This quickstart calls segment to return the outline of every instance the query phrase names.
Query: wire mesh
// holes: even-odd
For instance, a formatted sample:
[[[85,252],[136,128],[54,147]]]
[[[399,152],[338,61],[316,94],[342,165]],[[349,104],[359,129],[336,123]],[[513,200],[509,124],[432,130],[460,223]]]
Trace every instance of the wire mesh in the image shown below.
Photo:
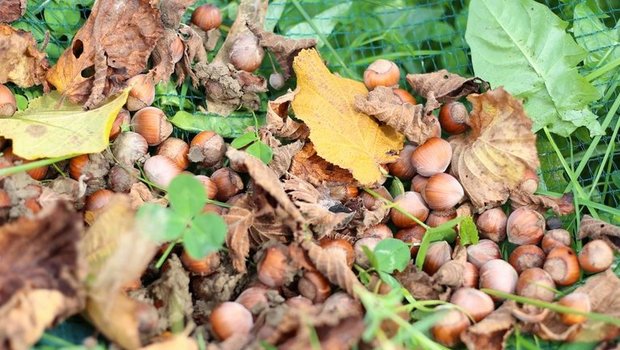
[[[414,73],[429,72],[444,68],[452,72],[468,76],[473,75],[468,46],[464,38],[467,21],[468,0],[397,0],[393,1],[363,0],[348,1],[334,0],[273,0],[270,4],[265,25],[277,33],[296,38],[314,37],[318,40],[320,51],[332,70],[349,77],[360,78],[368,64],[380,57],[394,60],[401,68],[401,72]],[[46,40],[46,31],[50,34],[46,50],[52,62],[56,61],[88,16],[94,0],[29,0],[27,14],[14,26],[32,31],[39,44]],[[616,208],[620,207],[620,150],[616,149],[603,165],[604,153],[609,143],[617,144],[620,138],[612,139],[608,128],[608,135],[603,137],[578,178],[586,193],[592,191],[591,200]],[[589,46],[590,54],[607,54],[615,50],[620,54],[620,0],[541,0],[558,16],[569,23],[569,31],[575,22],[592,19],[574,16],[575,6],[582,3],[596,3],[594,15],[603,25],[575,38],[603,35],[610,29],[616,28],[616,43]],[[562,193],[568,186],[569,178],[556,154],[544,137],[539,136],[539,152],[543,167],[543,189]],[[180,87],[167,84],[158,86],[159,103],[172,112],[180,107],[193,112],[205,103],[203,95],[186,84]],[[592,139],[585,131],[579,130],[569,138],[554,137],[570,167],[576,169]],[[592,107],[601,120],[605,117],[619,93],[617,87],[620,82],[620,72],[613,71],[606,97]],[[225,1],[209,1],[223,9],[225,24],[233,23],[237,3]],[[262,68],[267,74],[272,66],[266,59]],[[591,189],[601,166],[602,170],[596,188]],[[616,113],[613,117],[612,127],[620,116]],[[207,2],[200,0],[194,6]],[[620,218],[610,218],[618,223]],[[269,92],[273,96],[279,92]]]

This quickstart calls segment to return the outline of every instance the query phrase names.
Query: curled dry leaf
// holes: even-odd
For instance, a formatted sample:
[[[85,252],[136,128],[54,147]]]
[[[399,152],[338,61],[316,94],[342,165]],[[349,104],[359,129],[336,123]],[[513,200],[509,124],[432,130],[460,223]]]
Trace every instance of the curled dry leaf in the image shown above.
[[[158,9],[147,0],[98,0],[95,4],[87,21],[74,37],[71,46],[67,48],[56,64],[47,74],[47,81],[56,87],[58,91],[75,103],[85,103],[86,108],[96,107],[105,97],[118,91],[126,80],[144,71],[154,46],[163,34],[163,27]]]
[[[578,237],[579,239],[583,239],[587,237],[593,239],[601,239],[607,242],[616,252],[620,252],[620,227],[608,223],[600,220],[595,219],[588,215],[584,215],[581,222]]]
[[[261,46],[271,51],[274,55],[282,70],[285,80],[291,77],[292,70],[293,58],[303,49],[315,48],[316,44],[316,40],[312,39],[292,39],[266,31],[254,23],[250,22],[247,23],[248,27],[258,38]]]
[[[511,207],[515,209],[519,207],[526,206],[536,211],[543,212],[550,208],[555,213],[560,216],[567,215],[574,212],[574,208],[572,194],[568,193],[559,198],[549,196],[532,194],[518,189],[510,192]]]
[[[156,310],[150,305],[131,299],[123,293],[122,287],[140,277],[157,251],[157,245],[146,234],[134,226],[134,218],[135,212],[131,209],[129,196],[117,194],[113,196],[110,202],[88,230],[82,242],[81,250],[86,257],[88,265],[88,274],[86,314],[96,327],[109,339],[126,348],[139,348],[143,342],[141,337],[147,335],[156,328],[158,319]]]
[[[536,334],[542,338],[561,341],[596,342],[610,340],[620,336],[620,326],[590,319],[580,325],[567,326],[561,322],[559,316],[555,313],[551,313],[543,322],[536,324],[535,329]],[[605,314],[612,317],[620,318],[620,280],[611,269],[606,271],[589,277],[584,285],[576,289],[573,293],[585,293],[589,298],[591,306],[591,312]]]
[[[468,123],[471,127],[471,132],[449,138],[453,151],[451,166],[451,172],[458,178],[475,209],[478,212],[501,205],[506,202],[511,192],[515,190],[522,180],[527,169],[536,169],[539,164],[536,146],[536,137],[531,130],[532,122],[526,115],[520,102],[500,87],[482,94],[474,94],[467,97],[474,107]]]
[[[444,288],[433,282],[432,278],[425,272],[417,269],[414,263],[409,263],[403,272],[395,272],[394,276],[400,283],[416,300],[448,300],[448,295],[444,293]]]
[[[0,24],[0,83],[12,82],[21,87],[26,88],[44,83],[47,70],[49,66],[45,53],[38,50],[36,42],[31,33],[21,30],[15,29],[8,25]]]
[[[453,259],[442,265],[439,269],[432,277],[432,281],[437,284],[457,288],[463,286],[463,276],[465,269],[465,264],[467,261],[467,252],[465,247],[458,244],[455,248],[453,255]]]
[[[289,198],[283,188],[276,173],[257,158],[245,152],[229,147],[226,154],[231,163],[245,166],[253,180],[255,184],[259,186],[272,196],[290,217],[295,222],[291,222],[292,227],[305,221],[301,213]]]
[[[450,73],[444,69],[439,71],[425,74],[409,74],[405,77],[407,81],[415,91],[426,99],[425,112],[427,114],[440,107],[442,103],[453,100],[456,100],[464,96],[480,91],[482,87],[488,87],[487,83],[478,78],[464,78],[456,74]]]
[[[41,337],[45,329],[54,322],[76,313],[82,309],[84,301],[82,282],[84,277],[83,266],[78,246],[83,233],[83,224],[80,216],[68,203],[60,202],[56,206],[43,210],[35,218],[22,218],[0,228],[0,253],[3,263],[0,268],[0,342],[2,349],[28,349]]]
[[[250,247],[250,235],[249,231],[254,221],[254,212],[250,204],[248,195],[245,194],[234,202],[234,206],[223,216],[228,228],[226,240],[226,244],[229,249],[229,255],[232,261],[233,266],[239,273],[246,272],[246,259],[249,255]]]
[[[175,71],[177,76],[177,85],[181,85],[187,75],[191,78],[193,86],[197,87],[199,83],[199,79],[195,74],[192,68],[194,63],[201,63],[206,64],[208,60],[207,53],[203,44],[203,40],[200,34],[190,26],[181,24],[178,30],[178,32],[184,43],[185,51],[181,59],[175,67]]]
[[[305,140],[309,135],[309,130],[306,124],[298,122],[292,119],[288,114],[290,102],[294,99],[296,92],[290,91],[272,101],[269,101],[267,107],[266,121],[267,123],[266,128],[276,136],[284,139],[297,140]]]
[[[349,171],[332,164],[319,156],[311,142],[307,142],[299,152],[294,155],[289,172],[294,175],[316,186],[320,186],[324,183],[330,187],[337,186],[355,186],[358,184]]]
[[[465,344],[469,350],[485,349],[494,350],[506,349],[506,343],[513,331],[515,320],[512,314],[512,309],[514,305],[510,302],[506,302],[486,317],[481,321],[471,326],[461,334],[461,339]]]
[[[133,210],[137,210],[142,204],[147,203],[152,203],[159,204],[163,206],[168,206],[168,200],[163,197],[159,198],[155,196],[151,190],[142,182],[137,182],[132,185],[128,195],[130,199],[130,205]]]
[[[422,144],[429,138],[435,136],[438,121],[434,116],[423,114],[423,105],[413,105],[409,103],[402,103],[402,100],[394,92],[393,88],[378,86],[366,95],[358,95],[355,99],[355,108],[362,112],[374,117],[378,120],[392,127],[397,131],[405,135],[408,140],[417,144]]]
[[[354,178],[364,185],[369,185],[381,180],[382,176],[381,165],[394,161],[403,145],[403,136],[389,126],[381,126],[372,118],[355,110],[354,105],[355,96],[365,94],[367,90],[363,83],[336,76],[329,71],[316,50],[305,49],[295,57],[293,66],[297,77],[297,92],[291,104],[297,118],[303,120],[310,129],[310,137],[319,156],[331,163],[351,171]]]
[[[346,253],[340,249],[336,251],[332,250],[328,252],[326,251],[318,245],[309,240],[304,240],[301,244],[303,248],[307,251],[310,259],[316,267],[318,271],[322,273],[330,282],[338,286],[348,293],[351,297],[358,298],[354,292],[354,287],[363,287],[352,270],[348,267],[346,259]]]
[[[287,173],[291,166],[292,161],[294,156],[301,150],[304,145],[302,141],[296,141],[286,145],[280,145],[272,148],[273,154],[273,160],[269,163],[269,167],[280,177]]]
[[[0,3],[0,23],[9,23],[15,21],[25,14],[27,7],[27,0],[2,0]]]
[[[283,181],[283,185],[284,189],[292,199],[294,203],[299,209],[308,223],[312,225],[313,231],[317,240],[332,233],[332,231],[342,229],[353,219],[353,212],[332,211],[329,209],[341,207],[341,203],[333,199],[325,193],[327,189],[323,187],[323,193],[321,192],[311,184],[291,174],[290,178]]]
[[[368,228],[383,222],[391,210],[381,201],[376,201],[374,206],[368,210],[364,205],[363,200],[359,196],[352,199],[347,202],[345,207],[353,211],[353,218],[346,227],[351,230],[354,236],[360,237]]]

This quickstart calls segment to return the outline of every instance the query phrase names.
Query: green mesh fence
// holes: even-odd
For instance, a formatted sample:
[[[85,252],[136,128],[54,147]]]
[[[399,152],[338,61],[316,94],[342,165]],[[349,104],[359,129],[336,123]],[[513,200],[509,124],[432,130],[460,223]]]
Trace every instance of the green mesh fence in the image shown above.
[[[463,75],[473,75],[467,44],[464,38],[467,21],[468,0],[403,0],[397,1],[362,0],[350,1],[328,0],[319,1],[300,0],[278,0],[270,3],[266,26],[278,33],[297,38],[318,38],[320,51],[332,69],[344,76],[360,78],[366,66],[379,57],[393,59],[404,72],[413,73],[429,72],[444,68]],[[610,129],[607,135],[602,138],[592,153],[585,153],[592,141],[586,131],[578,131],[569,138],[554,137],[568,166],[576,170],[583,158],[589,159],[578,173],[578,179],[586,192],[592,191],[591,200],[615,208],[620,207],[620,150],[615,149],[603,164],[604,153],[610,143],[617,143],[618,137],[612,140]],[[15,26],[32,31],[41,44],[46,38],[46,31],[50,33],[47,51],[52,62],[56,60],[88,16],[93,0],[28,0],[28,13]],[[615,46],[603,43],[589,47],[591,54],[605,55],[613,52],[620,57],[620,0],[586,0],[599,6],[595,15],[603,27],[593,27],[591,32],[580,35],[596,37],[607,34],[607,29],[616,27]],[[539,150],[543,172],[542,189],[553,192],[563,192],[568,186],[569,178],[559,158],[544,135],[539,135]],[[203,95],[187,84],[177,87],[172,84],[158,86],[159,106],[172,113],[181,108],[191,112],[204,105]],[[542,1],[559,16],[571,24],[592,18],[574,18],[575,6],[586,1],[568,0]],[[611,72],[611,83],[605,93],[607,102],[592,106],[594,113],[603,119],[618,95],[617,87],[620,82],[620,70]],[[223,9],[225,26],[232,24],[236,11],[236,4],[225,1],[209,1]],[[267,76],[272,69],[271,59],[266,59],[261,70]],[[620,223],[620,217],[607,215],[607,219]],[[270,91],[270,97],[282,92]],[[612,127],[619,116],[616,112]],[[197,6],[208,1],[197,1]],[[29,90],[26,95],[36,93]]]

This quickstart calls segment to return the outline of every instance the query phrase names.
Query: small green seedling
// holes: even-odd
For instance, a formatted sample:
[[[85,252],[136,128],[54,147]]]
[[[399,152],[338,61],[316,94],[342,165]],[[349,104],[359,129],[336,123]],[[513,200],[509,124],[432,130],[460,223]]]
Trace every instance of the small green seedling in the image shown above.
[[[159,269],[176,243],[182,243],[184,248],[192,258],[199,259],[221,249],[225,241],[227,226],[222,217],[214,213],[203,213],[203,209],[206,203],[207,199],[203,185],[191,175],[181,174],[174,178],[167,189],[170,207],[166,208],[159,205],[147,203],[140,207],[137,216],[142,228],[158,242],[172,242],[157,263]]]
[[[260,140],[258,134],[254,131],[250,131],[236,138],[231,142],[231,146],[237,149],[245,148],[246,146],[245,151],[250,154],[264,162],[265,164],[269,164],[273,158],[273,152],[271,148]]]

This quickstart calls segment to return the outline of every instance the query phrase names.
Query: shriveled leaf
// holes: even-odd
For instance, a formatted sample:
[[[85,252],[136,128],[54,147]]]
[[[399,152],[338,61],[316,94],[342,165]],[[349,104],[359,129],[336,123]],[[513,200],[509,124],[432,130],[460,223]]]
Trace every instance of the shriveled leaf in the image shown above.
[[[319,186],[326,183],[331,183],[335,185],[356,185],[357,181],[353,177],[350,171],[344,169],[338,166],[333,165],[318,155],[312,143],[307,142],[300,151],[295,154],[292,160],[289,172],[294,175],[316,186]]]
[[[332,233],[333,230],[342,229],[351,221],[353,214],[345,212],[338,212],[330,211],[330,208],[335,207],[341,203],[322,193],[312,185],[300,178],[291,175],[291,177],[283,181],[283,189],[287,192],[301,212],[308,223],[312,225],[313,231],[317,239],[321,238]]]
[[[225,138],[231,138],[238,137],[246,133],[247,128],[255,125],[254,118],[246,113],[240,114],[233,113],[227,117],[211,113],[206,114],[197,112],[191,113],[184,111],[178,111],[169,121],[178,128],[188,131],[197,133],[206,130],[213,131]],[[258,121],[259,126],[265,124],[265,118],[260,116],[256,116]]]
[[[589,319],[583,324],[575,326],[568,326],[562,323],[556,313],[550,313],[546,319],[535,327],[536,334],[544,339],[563,341],[596,342],[615,339],[620,335],[620,328],[617,323],[613,324],[597,320]],[[604,314],[620,320],[620,280],[611,269],[606,271],[592,276],[587,279],[585,284],[573,291],[579,293],[585,293],[589,298],[592,312]]]
[[[428,274],[421,270],[417,269],[415,265],[410,263],[403,272],[398,272],[394,273],[394,276],[407,291],[417,300],[446,300],[447,296],[442,294],[444,291],[442,287],[436,284]]]
[[[577,66],[585,59],[586,53],[565,30],[569,24],[558,17],[545,5],[532,0],[475,0],[470,3],[466,39],[471,49],[472,61],[475,73],[495,86],[503,86],[514,95],[524,99],[525,109],[534,122],[533,131],[546,127],[553,132],[563,136],[568,136],[577,128],[583,126],[589,129],[591,135],[599,135],[604,133],[595,115],[589,110],[588,105],[599,98],[599,93],[587,79],[579,74]]]
[[[38,50],[36,42],[31,33],[21,30],[15,29],[8,25],[0,24],[0,65],[0,83],[12,82],[21,87],[27,88],[35,85],[39,85],[45,82],[45,75],[49,66],[45,53]]]
[[[233,207],[223,216],[228,228],[228,232],[226,238],[226,244],[229,249],[229,253],[234,267],[238,272],[246,272],[246,260],[249,255],[250,247],[250,235],[249,230],[254,221],[254,214],[249,205],[249,196],[246,194],[235,202]]]
[[[501,350],[506,348],[506,343],[513,331],[515,320],[512,315],[510,303],[506,302],[496,310],[486,317],[481,321],[470,327],[462,333],[460,337],[469,350],[485,349],[494,350]]]
[[[430,114],[431,111],[440,107],[441,103],[459,99],[472,93],[479,92],[482,87],[486,87],[486,83],[477,78],[464,78],[456,74],[449,73],[447,70],[443,69],[436,72],[421,74],[408,74],[405,79],[417,93],[424,97],[427,101],[424,109],[426,114]]]
[[[294,99],[296,92],[290,91],[272,101],[269,101],[267,105],[267,123],[266,125],[268,130],[278,137],[286,139],[298,140],[302,140],[307,138],[310,132],[306,124],[293,120],[288,114],[290,103]]]
[[[279,176],[281,176],[288,172],[292,162],[294,156],[299,153],[303,146],[303,144],[300,140],[292,143],[274,148],[273,148],[273,161],[269,163],[269,167]]]
[[[58,91],[75,103],[85,103],[86,108],[96,107],[106,96],[119,90],[126,80],[144,71],[151,52],[163,33],[163,27],[158,9],[148,0],[130,0],[126,1],[110,0],[99,0],[94,5],[87,21],[76,34],[69,48],[67,48],[56,64],[47,74],[47,81],[56,87]]]
[[[378,120],[392,127],[397,131],[405,135],[408,140],[417,144],[422,144],[429,138],[435,136],[436,133],[438,120],[432,115],[423,113],[424,105],[413,105],[409,103],[402,103],[402,100],[394,93],[392,88],[379,86],[372,90],[366,96],[362,95],[356,96],[355,103],[355,108],[364,113],[374,117]]]
[[[84,297],[82,282],[84,277],[83,264],[79,250],[79,243],[83,233],[82,217],[66,203],[60,202],[54,206],[41,212],[33,218],[23,217],[12,223],[0,227],[0,253],[3,263],[0,269],[0,342],[5,349],[27,349],[39,339],[46,328],[56,321],[76,313],[83,307]]]
[[[253,23],[248,23],[249,28],[258,38],[261,46],[271,51],[274,55],[281,68],[285,80],[291,77],[293,60],[296,55],[303,49],[308,49],[316,46],[316,40],[312,39],[292,39],[287,37],[263,30],[262,28]]]
[[[140,277],[157,251],[157,244],[148,237],[147,233],[134,226],[134,212],[131,208],[129,197],[122,195],[115,195],[87,232],[82,243],[82,250],[87,259],[89,277],[86,313],[95,326],[108,338],[126,348],[138,348],[141,344],[141,333],[148,333],[157,322],[157,313],[153,307],[127,297],[122,290],[123,286]]]
[[[521,103],[500,87],[482,94],[474,94],[467,97],[474,107],[468,123],[471,127],[471,131],[465,134],[456,136],[449,139],[453,149],[451,171],[459,180],[476,211],[480,212],[503,204],[522,181],[527,169],[536,169],[539,164],[536,147],[536,137],[531,130],[532,122],[525,113]]]
[[[357,298],[357,297],[353,290],[357,287],[362,287],[354,272],[349,268],[347,264],[345,252],[340,250],[336,251],[333,250],[327,251],[322,248],[318,245],[308,240],[301,242],[302,247],[308,252],[308,256],[314,264],[319,272],[320,272],[332,283],[338,286],[348,293],[352,297]]]
[[[288,197],[281,184],[277,175],[265,164],[257,158],[249,155],[245,152],[239,151],[229,147],[226,153],[232,164],[245,165],[253,181],[271,195],[293,220],[299,223],[304,222],[304,218],[296,207]]]
[[[566,194],[561,197],[554,197],[543,195],[538,195],[519,190],[517,190],[510,193],[511,206],[515,209],[519,207],[526,206],[534,210],[541,211],[545,211],[546,209],[550,209],[558,215],[563,216],[574,212],[573,198],[571,194]]]
[[[355,96],[368,93],[364,84],[337,76],[329,72],[316,50],[302,50],[296,57],[293,65],[297,78],[297,92],[291,104],[296,116],[307,124],[310,130],[310,136],[318,155],[331,163],[351,171],[354,178],[364,185],[368,185],[377,182],[382,178],[381,165],[394,161],[403,144],[403,136],[388,126],[380,126],[370,117],[355,110],[354,105]]]
[[[27,6],[27,0],[2,0],[0,3],[0,23],[9,23],[15,21],[21,17],[26,12]]]
[[[62,98],[59,93],[54,91],[31,101],[27,110],[16,112],[13,117],[0,119],[0,135],[12,140],[13,150],[15,154],[28,160],[47,157],[57,157],[77,154],[98,153],[104,150],[108,145],[110,131],[115,118],[127,99],[128,90],[125,91],[99,108],[84,112],[81,107],[70,103]],[[33,142],[34,138],[38,142]]]
[[[620,252],[620,227],[611,224],[597,219],[595,219],[588,215],[584,215],[581,221],[578,236],[579,239],[583,239],[587,237],[593,239],[602,239],[618,252]]]

